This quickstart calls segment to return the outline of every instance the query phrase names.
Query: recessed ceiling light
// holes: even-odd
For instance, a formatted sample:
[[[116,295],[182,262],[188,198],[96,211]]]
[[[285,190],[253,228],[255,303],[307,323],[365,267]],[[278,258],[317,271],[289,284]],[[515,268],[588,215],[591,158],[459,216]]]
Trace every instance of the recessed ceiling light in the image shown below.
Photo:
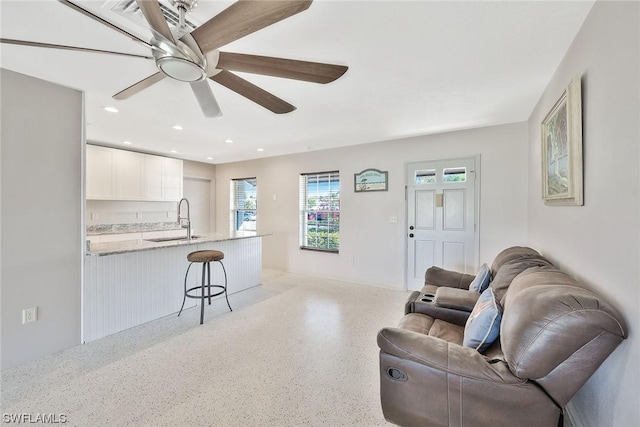
[[[210,156],[205,159],[209,160],[213,160],[213,157]]]
[[[134,144],[130,141],[123,141],[123,144],[127,145],[131,145]]]
[[[226,143],[230,144],[234,142],[234,141],[230,139],[226,139],[225,142]]]
[[[179,125],[175,125],[171,127],[175,130],[183,130],[183,127]]]
[[[258,148],[257,151],[262,152],[265,150],[262,148]]]
[[[178,153],[178,151],[176,150],[172,150],[169,152],[176,154],[174,153]]]
[[[105,111],[113,113],[117,113],[118,111],[118,109],[114,107],[110,106],[106,106],[102,108],[105,110]]]

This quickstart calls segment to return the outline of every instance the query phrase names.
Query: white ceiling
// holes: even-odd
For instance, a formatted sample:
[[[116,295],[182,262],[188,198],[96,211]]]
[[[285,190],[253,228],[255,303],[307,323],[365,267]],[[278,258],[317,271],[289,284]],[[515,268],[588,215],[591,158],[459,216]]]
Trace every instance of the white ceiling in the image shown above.
[[[220,163],[471,128],[481,127],[527,120],[538,99],[591,8],[594,1],[491,1],[339,1],[317,0],[305,11],[225,46],[220,50],[348,65],[348,72],[335,82],[325,85],[247,74],[238,74],[297,107],[295,112],[278,116],[216,83],[209,82],[225,116],[218,118],[204,118],[188,84],[166,79],[127,100],[115,101],[111,96],[156,71],[152,60],[1,44],[0,63],[1,67],[86,91],[87,140],[121,148],[125,139],[134,143],[126,148],[210,163]],[[149,55],[143,46],[55,1],[0,1],[1,37]],[[142,25],[126,19],[103,7],[105,1],[90,1],[81,4],[147,40],[152,34]],[[202,23],[230,5],[231,1],[201,1],[190,17]],[[108,105],[118,107],[119,113],[108,113],[101,108]],[[170,126],[180,123],[185,130],[175,132]]]

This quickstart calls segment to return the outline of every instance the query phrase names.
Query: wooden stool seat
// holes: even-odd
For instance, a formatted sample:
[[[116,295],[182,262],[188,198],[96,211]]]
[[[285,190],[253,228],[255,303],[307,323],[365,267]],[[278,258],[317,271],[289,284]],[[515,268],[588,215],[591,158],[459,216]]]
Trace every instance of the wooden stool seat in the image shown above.
[[[190,262],[196,262],[201,263],[217,261],[224,259],[224,253],[220,251],[214,250],[201,250],[188,254],[187,259]]]

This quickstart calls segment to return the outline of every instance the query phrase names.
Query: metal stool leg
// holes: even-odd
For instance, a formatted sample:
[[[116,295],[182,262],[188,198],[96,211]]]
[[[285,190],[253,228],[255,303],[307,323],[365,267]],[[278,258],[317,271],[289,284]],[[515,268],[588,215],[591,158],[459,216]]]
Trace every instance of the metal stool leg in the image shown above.
[[[211,305],[211,280],[210,263],[208,262],[206,264],[207,266],[208,282],[207,290],[209,291],[207,292],[208,298],[208,304]]]
[[[205,277],[206,265],[209,263],[203,263],[202,270],[201,290],[200,299],[201,309],[200,320],[200,324],[203,324],[204,313],[205,291]]]
[[[187,291],[187,280],[189,271],[193,263],[194,262],[191,262],[188,267],[186,271],[184,282],[184,291],[183,302],[180,310],[179,311],[178,315],[179,317],[184,307],[185,301],[186,303]]]
[[[228,299],[227,290],[227,277],[226,270],[223,263],[220,261],[218,261],[222,267],[224,275],[224,292],[226,301],[231,312],[232,311],[233,311],[231,307]]]

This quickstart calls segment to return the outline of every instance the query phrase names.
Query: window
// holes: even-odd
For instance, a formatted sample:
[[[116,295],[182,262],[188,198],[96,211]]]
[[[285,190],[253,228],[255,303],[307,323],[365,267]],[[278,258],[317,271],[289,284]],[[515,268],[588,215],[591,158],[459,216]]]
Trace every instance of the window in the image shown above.
[[[257,178],[251,178],[233,179],[230,183],[230,194],[231,222],[230,226],[231,230],[231,235],[236,237],[256,235],[257,203]]]
[[[456,168],[448,168],[444,169],[443,174],[443,182],[466,182],[466,167],[458,167]]]
[[[436,169],[430,169],[426,170],[415,170],[415,184],[432,184],[436,182]]]
[[[337,252],[339,248],[340,210],[340,183],[338,171],[320,173],[302,174],[300,178],[300,248]]]

